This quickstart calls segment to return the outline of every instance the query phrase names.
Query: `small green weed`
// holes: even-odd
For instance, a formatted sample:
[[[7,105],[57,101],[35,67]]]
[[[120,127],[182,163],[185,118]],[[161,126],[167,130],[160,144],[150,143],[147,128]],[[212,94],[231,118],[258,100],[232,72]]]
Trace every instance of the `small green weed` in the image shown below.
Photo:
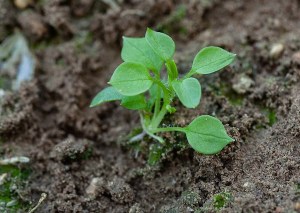
[[[172,103],[175,97],[178,97],[181,103],[188,108],[195,108],[199,105],[201,97],[201,86],[198,80],[192,77],[197,74],[206,75],[217,71],[232,63],[236,55],[218,47],[211,46],[200,50],[194,59],[191,69],[183,76],[179,76],[176,63],[173,59],[175,48],[175,43],[168,35],[148,29],[144,38],[123,38],[123,47],[121,55],[124,62],[117,67],[109,82],[110,86],[98,93],[91,103],[91,107],[97,106],[106,102],[120,100],[122,106],[128,109],[139,111],[143,132],[139,135],[134,137],[132,141],[140,140],[146,135],[150,136],[165,145],[165,140],[155,134],[160,132],[175,131],[185,133],[188,141],[191,147],[198,152],[205,154],[215,154],[219,152],[228,144],[235,140],[228,136],[221,121],[214,117],[207,115],[203,115],[196,118],[187,127],[159,127],[167,113],[175,113],[176,110]],[[161,71],[164,63],[167,71],[167,79],[163,78]],[[159,149],[156,154],[159,154]]]
[[[16,166],[12,165],[0,165],[0,180],[1,178],[0,185],[0,212],[17,212],[21,210],[23,210],[29,206],[29,203],[24,202],[19,194],[19,190],[24,186],[24,183],[28,177],[30,173],[30,170],[26,169],[22,169]]]
[[[232,195],[230,193],[226,192],[224,192],[214,195],[213,200],[213,204],[214,208],[219,209],[220,209],[226,206],[232,199]]]

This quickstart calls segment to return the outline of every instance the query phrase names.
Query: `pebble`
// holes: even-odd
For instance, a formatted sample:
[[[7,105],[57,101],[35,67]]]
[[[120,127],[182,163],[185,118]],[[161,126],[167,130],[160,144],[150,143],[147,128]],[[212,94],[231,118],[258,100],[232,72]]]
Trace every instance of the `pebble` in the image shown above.
[[[105,182],[103,178],[96,177],[92,179],[90,184],[86,189],[86,193],[91,199],[95,199],[98,195],[103,193],[105,190]]]
[[[296,202],[294,206],[294,209],[298,211],[300,211],[300,202]]]
[[[241,75],[237,77],[237,79],[233,80],[236,82],[233,84],[233,88],[237,93],[242,94],[246,93],[250,88],[253,84],[254,86],[254,81],[249,77],[245,75]]]
[[[249,182],[245,182],[243,185],[243,187],[248,187],[250,185]]]
[[[271,57],[276,59],[277,58],[281,56],[284,50],[284,45],[280,43],[276,43],[278,44],[274,44],[271,49],[269,54],[270,56]]]
[[[296,52],[295,52],[292,57],[292,61],[297,64],[300,65],[300,51]]]
[[[29,5],[33,3],[33,1],[31,0],[14,0],[14,3],[16,7],[20,9],[24,9],[28,7]]]

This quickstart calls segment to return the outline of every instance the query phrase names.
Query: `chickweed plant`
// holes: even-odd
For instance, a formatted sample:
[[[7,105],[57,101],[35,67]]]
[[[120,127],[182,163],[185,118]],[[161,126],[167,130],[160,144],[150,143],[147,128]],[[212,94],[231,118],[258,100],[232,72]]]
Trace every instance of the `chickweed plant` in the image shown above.
[[[117,67],[108,83],[110,86],[106,88],[97,94],[92,101],[90,106],[93,107],[111,101],[121,101],[121,105],[126,108],[139,111],[141,123],[143,129],[142,133],[132,138],[131,141],[141,140],[146,135],[150,136],[161,143],[164,143],[163,138],[155,134],[160,132],[177,131],[185,134],[191,147],[198,152],[205,154],[215,154],[219,152],[228,144],[235,140],[228,136],[225,129],[220,120],[214,117],[207,115],[202,115],[193,120],[187,127],[160,127],[166,113],[173,113],[177,110],[171,105],[175,97],[178,97],[181,103],[188,108],[194,108],[199,105],[201,97],[201,86],[198,80],[192,76],[199,74],[204,75],[213,73],[232,63],[236,55],[221,48],[212,46],[201,49],[194,59],[191,69],[184,76],[179,76],[176,64],[173,58],[175,50],[175,44],[171,37],[163,33],[157,32],[148,28],[144,38],[135,38],[123,37],[123,45],[121,56],[124,62]],[[164,64],[167,72],[165,78],[161,71]]]

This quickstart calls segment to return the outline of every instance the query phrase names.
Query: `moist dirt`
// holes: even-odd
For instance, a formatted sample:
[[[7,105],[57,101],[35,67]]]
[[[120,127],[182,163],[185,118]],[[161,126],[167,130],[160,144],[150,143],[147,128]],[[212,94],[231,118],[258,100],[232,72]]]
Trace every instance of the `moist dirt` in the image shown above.
[[[20,193],[20,199],[31,206],[15,211],[26,212],[37,203],[42,193],[46,193],[47,197],[35,212],[128,212],[132,213],[157,212],[300,212],[300,2],[296,0],[213,1],[197,0],[98,1],[90,0],[68,1],[60,0],[31,2],[25,9],[18,9],[11,1],[0,0],[0,40],[13,33],[13,28],[18,28],[26,37],[37,60],[37,69],[32,80],[23,84],[18,92],[7,92],[1,102],[0,134],[1,138],[1,157],[26,156],[31,159],[27,167],[31,171]],[[195,54],[203,47],[210,45],[220,46],[238,55],[235,63],[221,72],[200,78],[203,92],[200,106],[194,110],[185,109],[176,101],[177,113],[167,116],[162,125],[186,126],[198,115],[207,114],[216,116],[224,123],[229,135],[236,139],[219,154],[212,156],[205,156],[197,153],[188,146],[185,137],[179,133],[164,133],[164,137],[173,145],[154,166],[147,164],[150,146],[157,142],[147,139],[134,147],[128,145],[128,135],[139,126],[139,117],[135,112],[124,109],[117,103],[109,103],[93,109],[88,107],[91,100],[96,93],[105,87],[112,73],[121,61],[120,56],[122,36],[142,36],[148,27],[165,32],[175,39],[176,47],[175,59],[181,72],[188,70]]]

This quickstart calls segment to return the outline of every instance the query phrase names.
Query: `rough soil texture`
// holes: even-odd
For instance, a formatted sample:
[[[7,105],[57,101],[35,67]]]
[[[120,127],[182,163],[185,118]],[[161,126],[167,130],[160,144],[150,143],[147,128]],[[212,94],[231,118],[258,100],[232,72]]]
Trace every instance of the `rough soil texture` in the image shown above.
[[[91,0],[69,1],[58,0],[40,1],[24,10],[17,9],[10,3],[0,0],[0,39],[12,32],[12,27],[19,26],[30,42],[38,61],[38,68],[32,81],[23,85],[19,92],[10,93],[5,96],[0,124],[0,135],[4,141],[2,148],[5,157],[19,155],[28,156],[31,160],[30,167],[32,171],[26,190],[26,200],[36,203],[43,192],[49,196],[35,212],[216,212],[214,205],[214,195],[221,193],[230,194],[230,200],[219,212],[300,212],[300,53],[300,2],[296,0],[213,1],[197,0],[190,1],[168,0],[95,1]],[[205,156],[196,153],[188,147],[170,150],[156,166],[147,166],[147,152],[136,153],[124,144],[124,139],[131,130],[139,125],[138,116],[133,112],[122,108],[116,103],[109,103],[94,109],[88,108],[90,101],[99,90],[104,88],[114,69],[120,62],[121,36],[142,36],[147,26],[166,31],[175,39],[177,47],[176,60],[180,65],[180,70],[187,70],[198,50],[207,45],[220,46],[238,54],[235,64],[221,72],[200,79],[203,87],[201,106],[194,110],[187,110],[177,104],[178,111],[166,119],[165,124],[186,125],[199,114],[215,115],[223,121],[229,134],[237,140],[217,155]],[[173,144],[179,141],[187,143],[181,134],[164,134]],[[185,9],[185,15],[176,21],[176,12],[180,6]],[[274,124],[274,111],[277,118]]]

